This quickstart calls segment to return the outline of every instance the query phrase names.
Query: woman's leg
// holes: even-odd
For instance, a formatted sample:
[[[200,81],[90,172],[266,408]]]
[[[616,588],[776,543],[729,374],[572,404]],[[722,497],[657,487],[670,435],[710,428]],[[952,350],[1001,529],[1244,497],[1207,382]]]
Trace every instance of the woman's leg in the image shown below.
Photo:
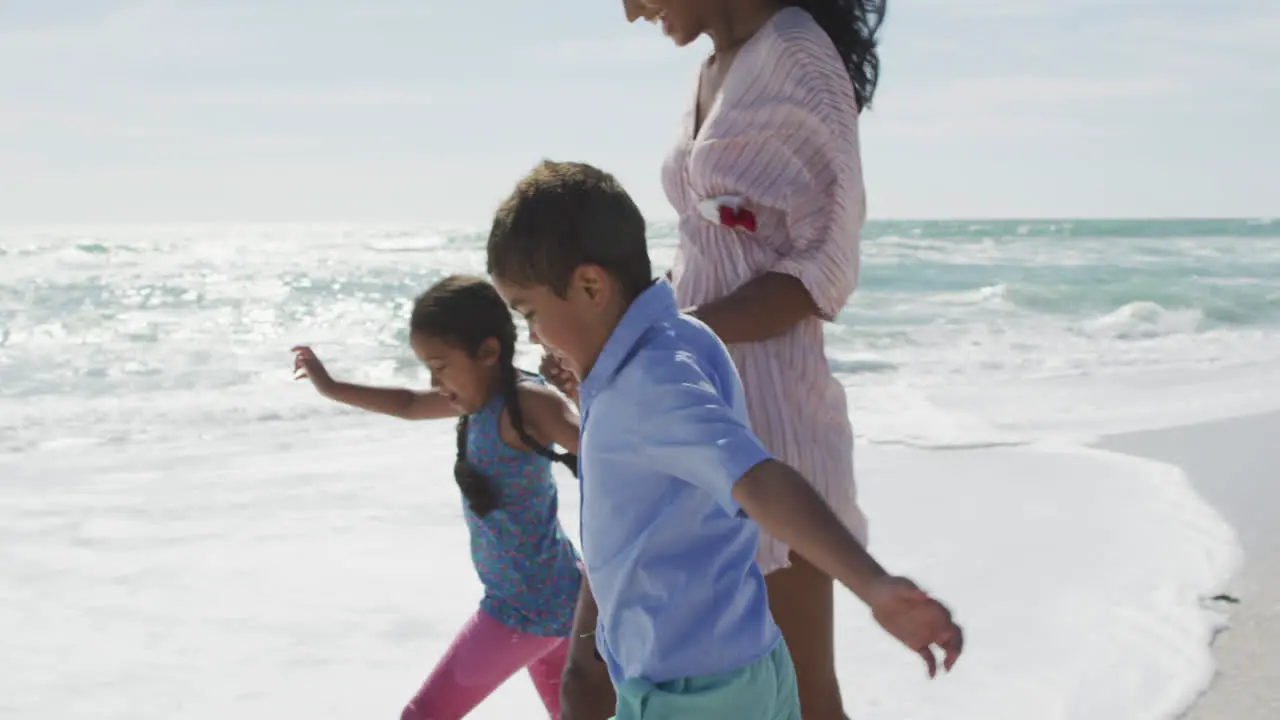
[[[528,665],[528,673],[538,693],[552,720],[559,720],[561,708],[560,693],[563,673],[568,659],[569,639],[551,639],[553,643],[545,654]]]
[[[560,640],[524,634],[503,625],[479,609],[466,623],[416,695],[404,709],[400,720],[460,720],[514,673],[546,654],[548,648]]]
[[[845,720],[835,668],[834,651],[833,582],[831,578],[796,554],[790,553],[790,566],[770,572],[766,577],[770,609],[790,651],[795,670],[803,720]]]

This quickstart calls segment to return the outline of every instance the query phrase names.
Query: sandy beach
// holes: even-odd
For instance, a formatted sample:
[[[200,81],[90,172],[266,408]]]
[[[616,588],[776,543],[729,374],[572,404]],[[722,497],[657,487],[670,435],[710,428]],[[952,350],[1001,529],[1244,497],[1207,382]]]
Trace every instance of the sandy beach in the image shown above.
[[[1237,529],[1244,554],[1243,565],[1226,590],[1239,604],[1219,601],[1217,605],[1230,615],[1230,626],[1219,635],[1214,646],[1219,671],[1211,688],[1185,716],[1190,720],[1262,720],[1280,717],[1280,660],[1273,649],[1280,643],[1280,534],[1269,520],[1280,506],[1280,484],[1276,483],[1280,459],[1280,412],[1169,429],[1113,436],[1098,443],[1098,447],[1175,464],[1184,470],[1197,490]]]

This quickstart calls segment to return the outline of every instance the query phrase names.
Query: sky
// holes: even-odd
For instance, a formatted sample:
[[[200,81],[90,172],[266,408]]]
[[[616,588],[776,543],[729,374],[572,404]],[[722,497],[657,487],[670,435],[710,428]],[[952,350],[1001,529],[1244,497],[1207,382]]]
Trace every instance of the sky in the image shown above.
[[[589,161],[618,175],[652,221],[673,216],[660,186],[660,164],[692,95],[696,69],[710,44],[677,49],[653,25],[625,23],[620,0],[360,0],[0,0],[0,223],[215,222],[299,221],[481,225],[519,177],[543,158]],[[881,35],[882,76],[873,107],[862,119],[863,162],[872,219],[1280,216],[1280,3],[1270,0],[891,0]]]

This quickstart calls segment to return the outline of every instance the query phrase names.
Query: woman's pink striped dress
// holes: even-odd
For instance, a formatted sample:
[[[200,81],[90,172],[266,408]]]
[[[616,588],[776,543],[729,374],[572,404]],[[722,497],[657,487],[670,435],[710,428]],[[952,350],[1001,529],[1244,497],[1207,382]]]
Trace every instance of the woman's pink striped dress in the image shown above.
[[[679,301],[687,308],[717,299],[768,271],[794,275],[806,285],[825,319],[834,319],[854,290],[859,272],[859,235],[865,219],[865,199],[859,151],[857,109],[851,81],[836,50],[822,29],[802,9],[783,9],[739,51],[699,132],[694,136],[696,98],[683,123],[681,136],[662,168],[665,191],[680,217],[680,242],[672,277]],[[733,345],[729,349],[743,379],[753,428],[771,452],[806,476],[854,533],[866,543],[866,519],[857,506],[853,465],[853,439],[844,390],[831,372],[824,351],[822,319],[814,317],[769,341]],[[755,232],[724,227],[700,214],[698,203],[728,196],[741,197],[758,220]],[[763,537],[758,557],[766,573],[788,565],[788,548],[772,538]]]

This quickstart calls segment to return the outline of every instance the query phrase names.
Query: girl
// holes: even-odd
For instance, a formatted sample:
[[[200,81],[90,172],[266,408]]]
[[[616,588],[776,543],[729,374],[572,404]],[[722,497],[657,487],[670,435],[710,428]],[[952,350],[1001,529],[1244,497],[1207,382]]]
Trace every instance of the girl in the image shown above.
[[[534,376],[523,374],[512,365],[517,333],[509,310],[490,283],[478,278],[452,275],[417,297],[410,322],[410,343],[415,354],[430,369],[432,390],[426,392],[355,385],[333,380],[309,346],[294,347],[296,377],[307,377],[322,396],[348,405],[409,420],[459,417],[454,477],[463,496],[463,512],[470,534],[472,560],[486,591],[478,609],[465,625],[402,715],[402,720],[445,720],[463,717],[517,670],[526,667],[551,719],[560,716],[559,691],[576,601],[583,582],[577,554],[559,523],[557,492],[550,465],[553,460],[575,469],[575,456],[550,450],[552,444],[577,452],[579,419],[563,399]],[[602,707],[612,707],[612,698],[606,698]]]

